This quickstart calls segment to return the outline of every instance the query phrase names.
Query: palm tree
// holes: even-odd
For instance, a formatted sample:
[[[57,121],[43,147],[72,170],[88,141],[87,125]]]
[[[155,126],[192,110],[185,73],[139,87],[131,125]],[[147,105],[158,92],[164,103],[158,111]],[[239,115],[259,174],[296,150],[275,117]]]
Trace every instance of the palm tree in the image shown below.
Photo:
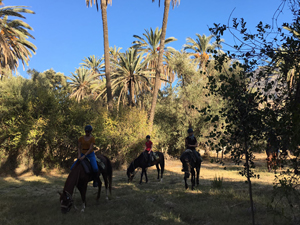
[[[137,52],[139,51],[134,48],[130,48],[124,53],[119,53],[118,60],[113,60],[116,71],[112,76],[112,87],[113,93],[118,93],[118,106],[122,100],[124,105],[126,98],[128,98],[130,106],[135,106],[137,97],[140,94],[148,88],[149,90],[149,82],[148,80],[151,76],[151,71],[145,68],[149,60],[147,59],[144,60],[142,54]]]
[[[70,78],[71,82],[69,82],[70,86],[72,89],[72,93],[69,97],[74,98],[79,102],[83,99],[92,94],[92,90],[95,84],[96,86],[97,82],[96,78],[98,74],[92,74],[92,71],[87,69],[88,68],[81,67],[77,69],[76,69],[75,73],[71,73],[72,77]]]
[[[110,47],[110,52],[109,50],[111,59],[115,59],[113,60],[117,61],[119,56],[120,50],[123,48],[115,46],[114,47]]]
[[[160,29],[156,28],[154,32],[151,27],[149,32],[149,30],[145,30],[146,33],[142,33],[145,38],[143,38],[137,35],[132,35],[139,40],[137,40],[133,42],[133,47],[138,49],[138,50],[143,52],[146,54],[146,58],[149,58],[149,63],[148,67],[152,68],[154,71],[158,64],[158,55],[160,47],[159,46],[161,37],[162,29]],[[163,76],[164,79],[168,78],[171,83],[174,79],[174,73],[170,72],[167,64],[163,64],[163,71],[165,76]],[[168,37],[170,38],[165,39],[165,44],[167,44],[177,40],[177,39],[173,37]],[[164,50],[165,55],[168,54],[166,47]]]
[[[160,41],[159,52],[158,61],[158,65],[156,69],[154,91],[152,101],[150,115],[149,120],[150,128],[150,132],[152,132],[153,122],[154,118],[158,92],[160,85],[160,80],[161,74],[163,70],[163,55],[164,51],[165,39],[167,27],[168,18],[170,5],[172,1],[172,4],[173,8],[178,4],[180,3],[180,0],[165,0],[164,9],[164,13],[162,27],[162,31]],[[153,3],[156,0],[152,0]],[[159,6],[160,4],[160,0],[159,1]]]
[[[104,49],[105,71],[106,81],[107,101],[108,107],[111,112],[113,109],[113,101],[111,83],[110,66],[109,47],[108,31],[107,18],[107,5],[112,3],[112,0],[99,0],[101,5],[102,22],[103,26]],[[87,7],[92,6],[92,4],[96,4],[97,10],[99,9],[98,0],[85,0]]]
[[[91,57],[85,57],[83,61],[84,62],[79,64],[86,68],[90,70],[91,70],[92,75],[96,75],[96,73],[99,77],[101,74],[101,70],[104,66],[103,62],[102,64],[102,59],[97,59],[99,58],[94,55],[89,56]]]
[[[204,69],[206,63],[210,57],[211,54],[207,54],[207,53],[216,49],[216,48],[220,48],[222,47],[220,44],[220,43],[215,42],[211,44],[210,43],[210,42],[213,37],[213,35],[207,36],[204,34],[201,36],[200,34],[196,34],[197,38],[195,40],[189,37],[186,39],[187,43],[187,44],[184,45],[184,50],[185,50],[189,49],[194,51],[194,53],[192,55],[200,61],[200,66]],[[223,42],[223,40],[220,41]]]
[[[13,71],[17,69],[19,65],[19,60],[22,62],[23,66],[28,64],[29,59],[32,55],[32,53],[35,53],[36,46],[27,40],[29,37],[35,39],[27,30],[34,30],[26,23],[18,19],[12,20],[11,21],[10,17],[15,17],[25,19],[22,13],[27,13],[34,14],[34,12],[26,8],[26,6],[7,6],[0,8],[0,76],[2,80],[4,72],[8,70]],[[2,0],[0,5],[3,6]]]

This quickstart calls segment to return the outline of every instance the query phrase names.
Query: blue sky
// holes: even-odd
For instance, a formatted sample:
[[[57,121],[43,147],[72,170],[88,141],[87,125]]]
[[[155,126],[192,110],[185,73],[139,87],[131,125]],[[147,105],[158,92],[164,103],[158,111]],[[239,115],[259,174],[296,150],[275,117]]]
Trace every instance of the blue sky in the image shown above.
[[[24,72],[21,66],[18,71],[22,76],[27,77],[26,70],[29,68],[35,69],[41,72],[51,68],[68,76],[78,67],[83,58],[92,55],[103,56],[103,41],[101,13],[97,11],[95,5],[91,8],[87,8],[85,4],[85,0],[14,0],[4,0],[4,5],[26,5],[37,14],[31,15],[26,15],[26,22],[32,26],[34,30],[32,33],[35,38],[32,42],[37,46],[36,54],[32,57]],[[200,0],[181,0],[181,4],[170,11],[167,33],[167,37],[174,36],[179,40],[169,45],[180,50],[185,42],[187,37],[195,38],[195,33],[210,35],[208,27],[212,27],[214,23],[226,24],[233,9],[235,8],[232,17],[240,18],[243,17],[247,23],[250,30],[255,31],[255,25],[260,21],[267,23],[272,23],[272,18],[274,13],[282,0],[212,0],[208,1]],[[161,27],[163,15],[163,4],[158,8],[158,0],[154,3],[150,0],[112,0],[113,5],[108,7],[108,18],[109,38],[110,46],[122,47],[124,51],[130,46],[134,40],[133,35],[142,35],[145,29]],[[291,14],[287,5],[277,21],[280,26],[283,22],[291,22],[292,18]],[[226,43],[233,44],[233,37],[225,34],[224,38]]]

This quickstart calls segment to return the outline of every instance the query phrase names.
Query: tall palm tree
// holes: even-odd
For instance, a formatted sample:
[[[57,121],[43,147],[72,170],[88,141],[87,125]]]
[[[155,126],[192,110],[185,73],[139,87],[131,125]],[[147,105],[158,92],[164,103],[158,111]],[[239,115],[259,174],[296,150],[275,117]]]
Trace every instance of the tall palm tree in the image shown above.
[[[158,60],[160,40],[161,38],[162,29],[156,28],[154,32],[151,27],[149,32],[149,30],[145,30],[145,33],[143,33],[144,38],[141,37],[137,35],[133,35],[137,40],[133,42],[133,47],[138,49],[138,50],[143,52],[146,54],[146,58],[149,58],[149,64],[148,66],[154,70],[152,71],[154,71],[158,64]],[[169,78],[170,83],[174,80],[174,76],[170,76],[175,74],[170,71],[169,72],[168,66],[167,64],[163,64],[163,73],[161,74],[163,79]],[[167,44],[177,40],[177,39],[173,37],[170,37],[165,39],[165,44]],[[167,48],[164,49],[165,57],[168,52]],[[153,81],[155,82],[155,78]]]
[[[110,49],[110,56],[112,60],[113,58],[116,62],[118,60],[119,54],[122,48],[120,47],[115,46],[113,47],[108,48]]]
[[[172,3],[173,8],[178,4],[180,3],[180,0],[165,0],[164,5],[164,13],[162,27],[162,31],[160,41],[159,52],[158,61],[158,65],[156,69],[154,91],[152,101],[150,115],[149,120],[150,128],[150,132],[152,132],[153,122],[154,118],[158,92],[160,85],[160,80],[161,74],[163,70],[163,57],[165,41],[167,26],[169,12],[171,1]],[[153,3],[156,0],[152,0]],[[159,1],[159,6],[160,4],[160,0]]]
[[[189,49],[194,51],[193,56],[199,60],[200,61],[200,65],[204,70],[205,65],[207,61],[210,57],[212,55],[208,52],[217,49],[215,48],[219,48],[223,47],[220,44],[220,43],[215,42],[211,44],[210,45],[211,40],[213,37],[213,35],[207,36],[204,34],[201,36],[200,34],[196,34],[197,38],[195,39],[191,39],[193,38],[189,37],[185,40],[188,42],[184,45],[184,50],[185,50]],[[223,42],[223,40],[220,41]]]
[[[96,75],[96,73],[99,77],[101,74],[101,70],[104,66],[103,62],[102,64],[102,59],[100,59],[94,55],[89,56],[91,57],[85,57],[83,61],[84,62],[79,64],[86,68],[90,70],[93,75]]]
[[[112,87],[113,93],[118,93],[118,106],[122,100],[124,104],[128,97],[130,107],[136,105],[137,94],[138,95],[148,88],[150,84],[148,80],[151,76],[151,71],[145,67],[149,60],[147,59],[143,59],[142,53],[139,53],[137,49],[133,48],[129,48],[125,53],[119,53],[118,60],[113,60],[116,71],[112,76]]]
[[[26,8],[26,6],[4,6],[1,0],[0,17],[0,76],[2,79],[4,70],[8,70],[12,71],[17,69],[19,65],[19,59],[23,65],[27,65],[29,60],[33,53],[35,53],[36,46],[27,40],[29,37],[35,39],[27,30],[34,30],[26,23],[18,19],[11,20],[10,17],[15,17],[25,19],[22,13],[27,13],[34,14],[34,12]]]
[[[91,95],[93,86],[97,84],[97,79],[96,81],[97,74],[92,74],[92,71],[87,69],[88,68],[81,67],[77,69],[76,69],[75,73],[71,73],[72,77],[70,78],[71,82],[69,82],[70,86],[72,89],[72,93],[69,97],[74,98],[79,102],[83,99]]]
[[[110,65],[109,46],[108,32],[107,15],[107,5],[112,3],[112,0],[100,0],[102,19],[103,28],[104,48],[104,52],[105,68],[106,84],[107,98],[107,102],[109,110],[112,111],[113,109],[113,101],[111,84]],[[92,4],[96,4],[97,10],[99,9],[98,0],[85,0],[87,7],[92,6]]]

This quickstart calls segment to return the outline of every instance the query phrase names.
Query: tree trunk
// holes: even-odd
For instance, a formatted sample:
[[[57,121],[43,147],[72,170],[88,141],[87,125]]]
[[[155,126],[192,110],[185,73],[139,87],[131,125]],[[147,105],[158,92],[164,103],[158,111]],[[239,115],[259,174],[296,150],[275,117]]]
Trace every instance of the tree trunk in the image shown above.
[[[165,39],[167,27],[168,18],[170,5],[171,0],[165,0],[164,11],[163,21],[162,26],[162,30],[160,40],[160,46],[158,60],[158,65],[156,69],[155,80],[155,85],[153,95],[151,108],[149,120],[150,132],[152,132],[156,105],[157,101],[158,93],[160,86],[160,80],[161,74],[163,67],[163,57],[164,51]]]
[[[129,98],[130,102],[129,105],[133,107],[134,105],[135,107],[134,94],[134,83],[132,79],[130,79],[129,84],[129,94],[130,94]]]
[[[107,5],[106,0],[101,0],[101,9],[103,28],[104,45],[104,49],[105,69],[106,82],[107,96],[107,102],[109,111],[112,111],[113,109],[112,89],[111,86],[110,66],[109,47],[108,33],[107,14]]]
[[[254,225],[255,225],[254,209],[252,193],[252,186],[250,176],[249,160],[248,147],[247,138],[246,140],[247,135],[245,135],[245,152],[246,164],[246,168],[247,178],[249,189],[249,193],[251,209],[252,223]]]

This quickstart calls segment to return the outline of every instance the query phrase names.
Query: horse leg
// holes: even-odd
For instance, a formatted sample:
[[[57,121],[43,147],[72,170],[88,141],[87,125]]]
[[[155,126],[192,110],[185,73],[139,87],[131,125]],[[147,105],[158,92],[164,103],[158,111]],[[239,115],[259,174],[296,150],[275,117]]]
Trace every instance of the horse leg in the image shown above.
[[[188,178],[186,172],[184,176],[185,185],[185,189],[188,189],[187,178]]]
[[[142,184],[142,179],[144,172],[145,168],[142,168],[142,171],[140,180],[140,184]]]
[[[107,175],[103,173],[102,176],[103,174],[104,184],[105,182],[106,196],[106,200],[108,200],[108,180]]]
[[[87,187],[87,183],[83,183],[85,184],[78,185],[77,187],[81,195],[81,197],[83,204],[81,211],[82,212],[84,212],[86,205],[86,195]]]
[[[156,164],[156,166],[158,174],[157,180],[159,180],[159,176],[160,170],[158,164]]]
[[[191,176],[192,190],[194,190],[195,182],[195,172],[194,168],[191,168]]]
[[[96,199],[98,201],[100,197],[101,189],[102,183],[100,179],[100,176],[99,179],[100,183],[98,185],[98,191]]]
[[[147,170],[145,168],[145,171],[146,183],[148,183]]]
[[[197,175],[196,182],[198,187],[199,183],[199,179],[200,173],[201,162],[199,165],[197,165],[196,169]]]

